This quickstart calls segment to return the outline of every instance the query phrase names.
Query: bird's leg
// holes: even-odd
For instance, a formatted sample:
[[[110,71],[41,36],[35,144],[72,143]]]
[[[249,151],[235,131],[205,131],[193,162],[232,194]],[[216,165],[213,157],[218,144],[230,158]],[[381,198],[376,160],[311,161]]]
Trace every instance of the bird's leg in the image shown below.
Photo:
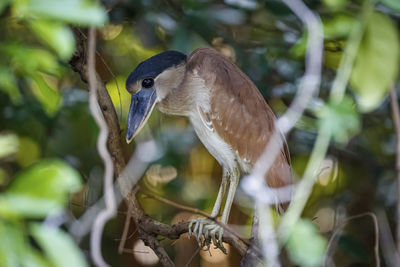
[[[193,232],[197,240],[200,247],[207,246],[206,250],[208,250],[210,246],[211,242],[218,248],[226,254],[226,250],[223,245],[222,239],[224,228],[219,225],[213,221],[206,218],[199,218],[192,221],[189,225],[189,237],[190,239],[192,225],[194,224],[194,228]],[[227,224],[229,216],[230,211],[239,179],[239,172],[237,168],[232,172],[224,172],[225,180],[223,179],[217,199],[213,209],[212,215],[218,215],[221,204],[225,189],[228,175],[230,178],[230,182],[228,194],[223,213],[220,223]],[[204,242],[201,242],[201,237],[204,236]]]
[[[200,247],[207,246],[207,250],[209,249],[211,242],[212,236],[208,236],[210,231],[217,226],[213,221],[206,218],[198,218],[191,221],[189,225],[189,239],[193,232]],[[219,215],[222,203],[226,190],[229,175],[229,171],[224,168],[223,170],[223,174],[217,198],[211,213],[211,218],[215,218]],[[201,238],[204,234],[204,242],[201,242]],[[195,226],[192,233],[192,228],[193,224]],[[215,236],[214,239],[215,241]]]
[[[223,198],[225,194],[229,173],[224,167],[223,172],[223,174],[217,198],[212,211],[211,214],[211,218],[215,218],[219,215]]]
[[[238,169],[235,169],[231,175],[230,176],[230,183],[226,201],[225,204],[224,210],[222,215],[221,222],[222,223],[226,225],[228,222],[230,212],[231,208],[234,198],[236,190],[238,185],[240,174]],[[222,238],[224,230],[224,228],[218,225],[215,226],[218,226],[214,228],[211,232],[212,239],[215,246],[219,248],[225,253],[225,249],[223,245]],[[216,240],[215,236],[218,231],[218,237]]]

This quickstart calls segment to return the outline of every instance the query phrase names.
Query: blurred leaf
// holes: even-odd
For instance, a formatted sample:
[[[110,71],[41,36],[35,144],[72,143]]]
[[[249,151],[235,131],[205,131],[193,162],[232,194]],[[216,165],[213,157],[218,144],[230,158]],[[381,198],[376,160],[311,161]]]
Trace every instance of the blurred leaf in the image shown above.
[[[22,217],[41,218],[46,217],[50,213],[55,213],[61,211],[61,205],[55,201],[46,199],[34,198],[30,196],[26,196],[19,194],[5,194],[0,195],[0,214],[2,218],[6,218],[10,220],[16,218]]]
[[[320,266],[324,257],[324,255],[326,244],[326,240],[320,235],[318,233],[317,229],[313,223],[308,220],[300,219],[296,224],[289,238],[287,245],[288,250],[290,256],[293,261],[301,266],[309,267],[316,266]]]
[[[308,35],[307,32],[303,32],[305,33],[297,40],[295,44],[291,47],[290,52],[295,58],[300,58],[304,56],[306,52],[307,42]]]
[[[4,53],[11,57],[10,66],[18,72],[22,72],[23,75],[28,74],[30,75],[37,71],[40,71],[54,75],[60,75],[59,65],[56,57],[49,52],[43,49],[35,48],[30,47],[15,43],[0,44],[0,52]]]
[[[15,77],[13,73],[7,68],[3,66],[0,66],[0,90],[6,93],[10,98],[13,103],[18,103],[21,99],[21,95],[17,86],[17,82]]]
[[[329,103],[324,106],[318,115],[319,115],[319,126],[325,129],[324,133],[325,132],[330,132],[334,140],[339,143],[345,144],[354,135],[359,132],[360,128],[360,122],[358,114],[355,108],[355,105],[352,99],[348,97],[344,97],[341,103],[335,104]]]
[[[0,224],[0,266],[9,267],[14,267],[21,266],[20,261],[21,255],[23,255],[25,251],[24,246],[25,241],[24,239],[23,232],[19,228],[12,224],[8,223],[1,219]]]
[[[371,111],[381,104],[394,81],[398,72],[399,58],[399,38],[396,25],[387,16],[376,12],[371,15],[367,24],[365,34],[359,49],[351,76],[350,83],[357,96],[357,100],[360,110],[364,112]]]
[[[30,77],[33,79],[30,84],[32,91],[42,106],[47,115],[52,116],[57,112],[61,105],[61,96],[57,89],[49,87],[49,85],[41,75],[37,74]]]
[[[4,170],[5,169],[0,168],[0,184],[1,186],[4,185],[4,184],[6,180],[7,174]]]
[[[332,38],[347,37],[354,26],[355,20],[353,17],[347,15],[341,14],[339,14],[330,19],[326,20],[323,21],[324,31],[324,38]]]
[[[84,257],[77,246],[69,235],[55,227],[51,227],[44,225],[34,224],[30,224],[30,230],[33,236],[50,260],[54,266],[59,267],[83,267],[88,266],[86,262]]]
[[[348,0],[323,0],[323,3],[328,7],[334,10],[337,10],[342,8],[346,5]]]
[[[336,70],[339,67],[340,63],[343,53],[343,49],[345,44],[344,41],[325,41],[324,44],[324,62],[323,62],[326,67]]]
[[[14,212],[29,216],[44,216],[52,212],[62,209],[68,200],[68,194],[75,192],[80,189],[80,177],[76,170],[75,170],[63,161],[50,159],[52,160],[43,160],[22,171],[15,177],[13,182],[4,195],[6,202]]]
[[[397,12],[400,12],[400,1],[398,0],[380,0],[380,2],[388,7],[393,10]]]
[[[70,28],[59,23],[52,21],[40,20],[36,20],[32,22],[31,21],[30,25],[32,29],[39,38],[45,43],[46,43],[56,51],[61,58],[66,60],[70,58],[75,49],[75,41],[74,37]]]
[[[37,252],[34,250],[32,249],[27,251],[22,255],[21,260],[22,266],[27,267],[50,267],[54,266],[52,265],[41,255]]]
[[[125,90],[124,85],[127,77],[125,76],[119,76],[115,78],[110,80],[106,85],[108,91],[116,111],[119,116],[119,120],[121,124],[122,125],[126,125],[128,112],[130,105],[131,100],[131,96],[129,92]]]
[[[6,157],[15,153],[18,151],[19,142],[18,141],[18,137],[14,134],[1,134],[0,137],[0,159],[4,157]]]
[[[19,141],[19,148],[16,156],[16,160],[20,166],[25,167],[29,166],[30,165],[40,158],[41,151],[39,146],[35,141],[30,138],[26,137],[20,137],[18,141]]]
[[[8,6],[11,1],[12,0],[4,0],[0,1],[0,13],[1,15],[1,11],[2,13],[4,9]]]
[[[105,24],[107,20],[107,14],[103,7],[97,4],[93,1],[83,0],[56,0],[58,1],[50,0],[28,0],[24,1],[18,1],[16,4],[16,12],[18,16],[27,17],[37,16],[43,18],[50,18],[68,23],[88,25],[101,26]]]

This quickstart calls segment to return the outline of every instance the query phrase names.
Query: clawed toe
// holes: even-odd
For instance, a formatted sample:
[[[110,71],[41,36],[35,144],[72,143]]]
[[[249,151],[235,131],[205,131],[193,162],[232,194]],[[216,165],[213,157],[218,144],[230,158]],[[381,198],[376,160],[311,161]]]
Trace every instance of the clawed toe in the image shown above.
[[[219,248],[222,252],[226,254],[226,250],[222,242],[223,233],[224,229],[213,221],[205,218],[199,218],[192,220],[189,224],[189,229],[188,234],[189,240],[193,233],[201,249],[205,247],[206,252],[210,248],[212,242],[215,248]],[[193,231],[192,229],[193,226]]]

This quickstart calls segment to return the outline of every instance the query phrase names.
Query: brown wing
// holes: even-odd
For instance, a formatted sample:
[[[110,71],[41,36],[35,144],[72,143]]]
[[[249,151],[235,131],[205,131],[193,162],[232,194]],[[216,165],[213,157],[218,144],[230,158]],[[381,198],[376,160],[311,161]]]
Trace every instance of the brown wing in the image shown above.
[[[235,65],[215,50],[207,48],[203,48],[195,50],[190,55],[187,62],[187,70],[192,71],[196,70],[198,75],[205,81],[206,86],[210,89],[211,109],[210,115],[214,127],[217,133],[236,151],[242,159],[247,159],[252,166],[263,151],[274,130],[274,123],[276,118],[272,111],[257,88],[249,78]],[[275,161],[266,178],[268,186],[275,187],[280,187],[291,183],[290,158],[288,153],[286,141],[284,139],[284,146]]]

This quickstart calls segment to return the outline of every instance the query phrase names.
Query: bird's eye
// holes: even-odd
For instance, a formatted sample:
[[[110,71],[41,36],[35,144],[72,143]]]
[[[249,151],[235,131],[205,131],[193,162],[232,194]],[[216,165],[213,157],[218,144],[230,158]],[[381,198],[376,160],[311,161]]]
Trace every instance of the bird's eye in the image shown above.
[[[142,87],[145,88],[151,88],[153,86],[154,82],[155,81],[151,78],[147,78],[143,80],[142,83]]]

